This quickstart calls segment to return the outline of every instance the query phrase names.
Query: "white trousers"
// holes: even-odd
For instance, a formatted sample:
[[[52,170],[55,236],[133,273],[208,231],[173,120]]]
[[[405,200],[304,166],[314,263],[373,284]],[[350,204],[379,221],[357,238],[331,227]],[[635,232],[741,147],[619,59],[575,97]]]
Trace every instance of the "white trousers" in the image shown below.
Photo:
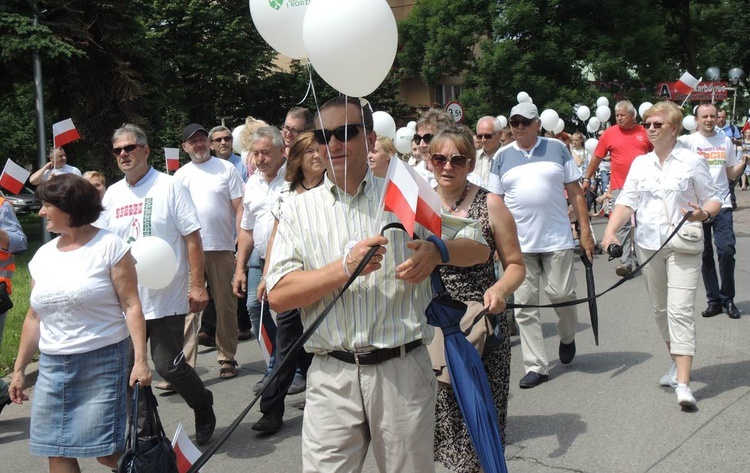
[[[701,261],[701,254],[693,255],[674,252],[668,248],[664,248],[642,270],[653,309],[657,326],[664,341],[670,343],[671,354],[694,356],[696,349],[695,307],[696,291],[700,275]],[[639,261],[644,261],[653,255],[654,251],[636,246]]]
[[[574,250],[570,249],[543,253],[523,253],[526,266],[526,275],[522,284],[515,293],[516,303],[538,305],[540,300],[541,281],[543,276],[546,283],[544,290],[551,303],[563,302],[576,299],[576,283],[573,264]],[[544,345],[540,310],[535,308],[518,308],[515,312],[516,321],[519,326],[525,372],[534,371],[543,375],[548,375],[549,365]],[[561,343],[569,344],[574,341],[577,319],[577,310],[575,306],[554,308],[558,317],[557,328]]]

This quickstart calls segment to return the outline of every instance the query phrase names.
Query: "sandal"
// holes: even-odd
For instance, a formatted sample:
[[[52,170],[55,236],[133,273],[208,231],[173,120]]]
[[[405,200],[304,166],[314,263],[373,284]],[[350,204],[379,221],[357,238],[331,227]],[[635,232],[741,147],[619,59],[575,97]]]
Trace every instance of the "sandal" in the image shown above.
[[[222,361],[220,369],[220,378],[224,379],[228,379],[233,378],[237,375],[237,361]]]

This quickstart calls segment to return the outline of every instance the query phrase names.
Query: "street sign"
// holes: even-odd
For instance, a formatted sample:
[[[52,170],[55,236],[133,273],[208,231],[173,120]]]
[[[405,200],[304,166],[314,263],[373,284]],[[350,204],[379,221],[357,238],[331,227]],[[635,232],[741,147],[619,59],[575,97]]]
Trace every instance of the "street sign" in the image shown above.
[[[464,111],[463,107],[461,103],[457,101],[450,101],[446,106],[446,110],[453,118],[454,122],[459,123],[463,122],[464,116]]]

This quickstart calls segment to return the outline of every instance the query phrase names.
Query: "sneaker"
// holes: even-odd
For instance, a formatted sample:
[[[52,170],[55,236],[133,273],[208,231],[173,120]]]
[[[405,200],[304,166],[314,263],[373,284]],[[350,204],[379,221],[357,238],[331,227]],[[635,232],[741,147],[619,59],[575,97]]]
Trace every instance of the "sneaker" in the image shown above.
[[[696,407],[697,402],[692,393],[691,388],[684,384],[678,383],[675,389],[679,405],[685,407]]]
[[[621,277],[625,277],[629,275],[632,271],[632,267],[625,265],[619,265],[616,269],[616,274]]]
[[[306,380],[304,376],[299,375],[295,375],[294,379],[287,392],[288,395],[292,395],[301,393],[306,390]]]
[[[666,374],[662,376],[659,382],[661,386],[669,387],[670,386],[675,386],[677,382],[677,369],[676,364],[674,360],[672,360],[671,364]]]
[[[258,383],[256,383],[252,389],[254,393],[255,394],[256,394],[260,393],[262,388],[264,384],[267,380],[269,376],[267,372]]]

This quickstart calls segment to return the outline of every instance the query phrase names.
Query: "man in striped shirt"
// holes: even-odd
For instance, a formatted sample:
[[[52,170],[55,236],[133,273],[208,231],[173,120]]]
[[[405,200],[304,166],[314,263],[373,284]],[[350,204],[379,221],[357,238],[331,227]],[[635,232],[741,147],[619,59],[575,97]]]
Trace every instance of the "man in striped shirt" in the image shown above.
[[[404,232],[392,232],[379,237],[380,226],[395,221],[395,215],[386,212],[378,222],[384,182],[370,174],[366,154],[374,146],[376,135],[372,130],[372,115],[369,108],[361,108],[358,100],[341,96],[328,101],[320,108],[315,133],[328,174],[323,185],[306,193],[295,195],[284,202],[273,247],[267,281],[269,304],[278,312],[300,307],[303,322],[307,328],[339,291],[371,246],[381,246],[357,280],[349,288],[304,347],[316,355],[309,370],[303,429],[303,471],[360,471],[370,443],[380,470],[396,471],[434,471],[433,448],[436,382],[425,345],[432,340],[432,328],[427,325],[424,311],[432,297],[428,276],[442,260],[435,243],[411,240]],[[457,228],[444,222],[442,232],[450,256],[449,265],[469,266],[488,260],[488,250],[476,223]],[[418,225],[415,232],[425,238],[427,231]]]

